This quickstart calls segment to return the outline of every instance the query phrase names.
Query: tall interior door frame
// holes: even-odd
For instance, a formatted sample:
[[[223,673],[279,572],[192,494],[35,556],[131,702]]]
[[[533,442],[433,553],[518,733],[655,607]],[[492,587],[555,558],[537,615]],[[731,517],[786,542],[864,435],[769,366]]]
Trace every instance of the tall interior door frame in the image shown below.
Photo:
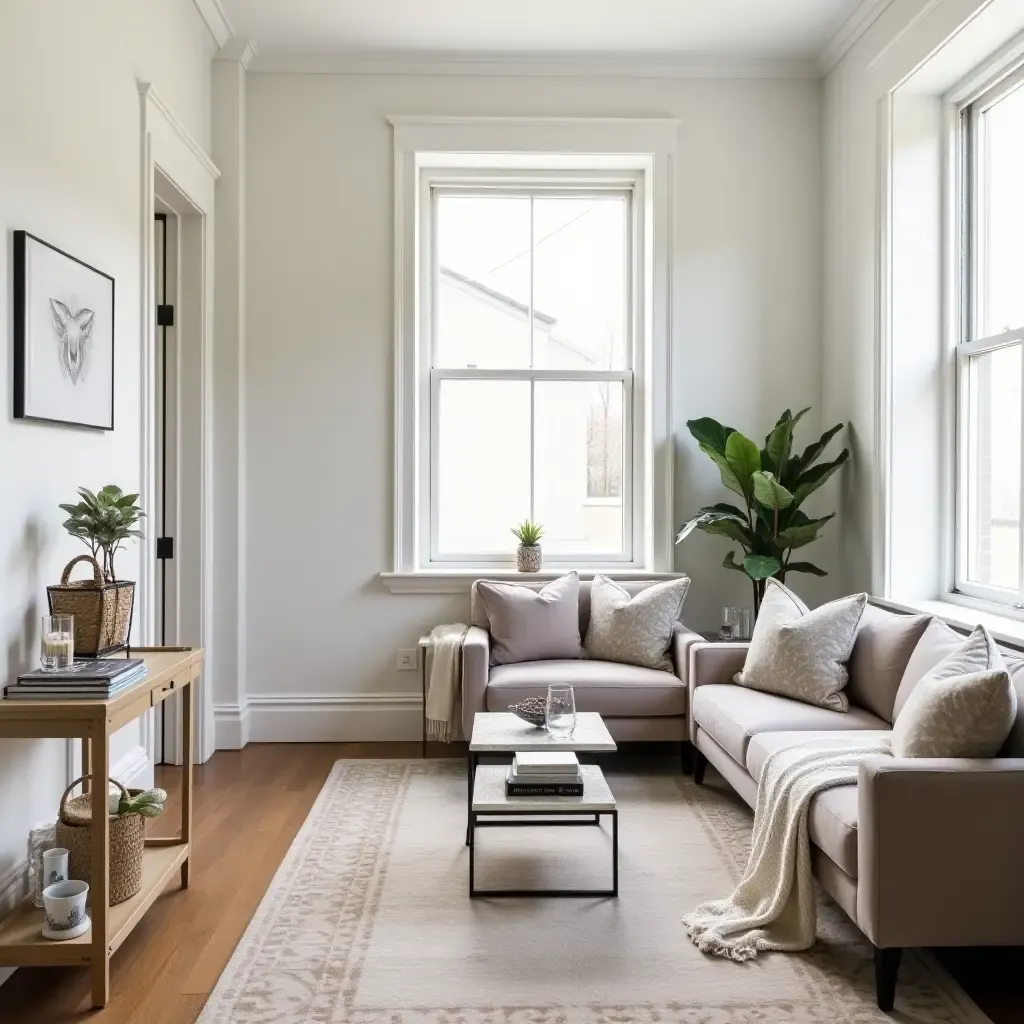
[[[212,502],[212,444],[213,228],[214,186],[219,173],[202,149],[166,107],[148,83],[139,83],[142,111],[142,289],[141,388],[142,395],[141,502],[147,513],[159,508],[161,449],[157,323],[156,213],[174,214],[177,264],[174,324],[177,412],[174,437],[177,466],[177,495],[175,505],[176,630],[178,643],[205,647],[204,669],[195,706],[196,760],[202,763],[213,754],[215,739],[211,686],[217,666],[213,627]],[[147,519],[141,545],[136,620],[132,638],[137,645],[160,643],[160,568],[157,552],[159,515]],[[144,726],[146,751],[153,763],[161,753],[167,761],[176,751],[159,749],[159,724],[151,711]],[[166,736],[176,735],[169,718]]]

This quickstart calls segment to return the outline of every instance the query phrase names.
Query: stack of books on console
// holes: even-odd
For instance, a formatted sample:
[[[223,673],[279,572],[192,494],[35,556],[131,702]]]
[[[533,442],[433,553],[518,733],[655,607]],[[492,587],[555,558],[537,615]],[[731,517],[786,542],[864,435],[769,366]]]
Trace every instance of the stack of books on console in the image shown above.
[[[573,752],[517,752],[506,776],[506,796],[582,796],[584,787],[578,759]]]
[[[61,700],[72,699],[103,700],[112,698],[145,677],[148,671],[142,659],[94,659],[75,661],[66,669],[51,671],[38,670],[18,676],[16,683],[4,688],[5,699],[42,700]]]

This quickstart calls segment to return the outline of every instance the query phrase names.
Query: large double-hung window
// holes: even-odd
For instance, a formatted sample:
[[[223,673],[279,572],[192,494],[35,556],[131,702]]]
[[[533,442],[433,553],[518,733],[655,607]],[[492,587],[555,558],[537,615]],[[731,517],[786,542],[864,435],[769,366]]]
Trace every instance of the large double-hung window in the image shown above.
[[[1024,398],[1024,77],[1024,68],[963,106],[960,117],[960,341],[957,348],[957,485],[956,590],[968,596],[1024,608],[1024,517],[1021,512],[1024,483],[1022,435]]]
[[[611,564],[632,561],[634,541],[633,415],[636,321],[643,304],[637,301],[637,180],[623,175],[528,176],[512,183],[469,178],[432,182],[429,191],[429,275],[423,280],[425,348],[429,364],[429,449],[424,456],[430,502],[423,519],[423,542],[434,564],[507,562],[516,544],[509,527],[527,518],[544,524],[544,552],[549,563]]]

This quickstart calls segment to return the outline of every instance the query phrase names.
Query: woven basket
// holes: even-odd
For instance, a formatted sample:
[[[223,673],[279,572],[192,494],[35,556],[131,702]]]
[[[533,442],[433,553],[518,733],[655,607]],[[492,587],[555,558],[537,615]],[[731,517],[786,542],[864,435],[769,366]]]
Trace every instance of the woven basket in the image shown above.
[[[100,564],[90,555],[80,555],[70,561],[63,570],[60,584],[47,587],[51,615],[74,615],[74,654],[78,657],[97,657],[121,649],[126,645],[130,630],[134,599],[134,582],[105,582]],[[70,581],[70,573],[76,564],[84,561],[92,564],[94,577],[90,580]]]
[[[113,906],[131,898],[141,890],[145,826],[144,817],[136,812],[109,816],[109,905]],[[65,791],[61,798],[56,833],[57,846],[69,849],[69,878],[81,880],[91,884],[92,836],[92,800],[91,793],[68,800],[73,787],[91,777],[87,775],[75,780]],[[123,794],[133,796],[144,791],[136,789],[128,790],[115,780],[111,780]]]

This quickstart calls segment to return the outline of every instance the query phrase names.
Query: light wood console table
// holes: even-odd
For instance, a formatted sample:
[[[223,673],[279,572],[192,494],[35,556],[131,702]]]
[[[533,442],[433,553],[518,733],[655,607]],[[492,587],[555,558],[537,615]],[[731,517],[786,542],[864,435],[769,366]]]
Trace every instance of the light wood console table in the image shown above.
[[[145,678],[109,700],[0,700],[0,738],[80,738],[82,742],[82,774],[91,774],[98,784],[91,786],[93,829],[92,865],[103,865],[100,871],[93,870],[90,895],[91,930],[77,939],[53,941],[42,938],[43,912],[28,898],[0,923],[0,967],[89,965],[92,976],[92,1006],[105,1007],[109,996],[109,960],[162,891],[174,873],[180,870],[181,888],[188,888],[191,845],[194,688],[202,668],[203,652],[198,648],[132,648],[130,656],[143,658],[149,671]],[[180,836],[172,838],[145,838],[141,892],[114,907],[108,907],[109,839],[107,785],[102,782],[110,773],[110,738],[115,732],[177,692],[182,694],[182,745],[183,755]]]

